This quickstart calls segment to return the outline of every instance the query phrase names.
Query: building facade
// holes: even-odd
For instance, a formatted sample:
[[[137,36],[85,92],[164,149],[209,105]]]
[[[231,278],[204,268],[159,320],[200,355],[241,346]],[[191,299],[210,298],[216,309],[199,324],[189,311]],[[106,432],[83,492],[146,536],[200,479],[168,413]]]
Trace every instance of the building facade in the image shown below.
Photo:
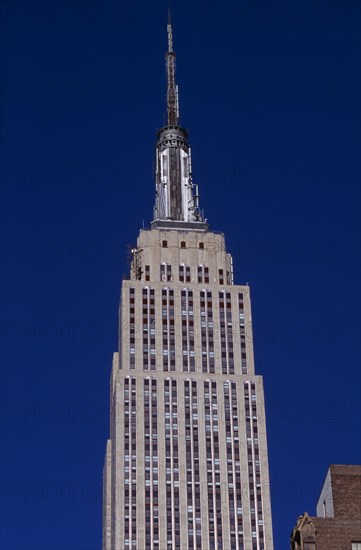
[[[316,516],[312,517],[305,513],[297,519],[297,523],[291,534],[291,550],[361,550],[361,466],[353,465],[330,465],[316,508]]]
[[[167,82],[167,125],[158,132],[156,156],[156,196],[153,221],[150,228],[141,230],[132,254],[130,278],[123,281],[121,292],[119,352],[114,354],[111,381],[111,408],[110,437],[107,443],[104,476],[103,550],[273,550],[266,430],[262,377],[255,375],[253,353],[251,307],[249,285],[234,285],[232,259],[227,251],[223,234],[211,231],[199,207],[197,187],[192,183],[191,151],[186,130],[179,125],[178,91],[175,81],[175,54],[173,50],[172,26],[168,21],[168,50],[166,54]]]

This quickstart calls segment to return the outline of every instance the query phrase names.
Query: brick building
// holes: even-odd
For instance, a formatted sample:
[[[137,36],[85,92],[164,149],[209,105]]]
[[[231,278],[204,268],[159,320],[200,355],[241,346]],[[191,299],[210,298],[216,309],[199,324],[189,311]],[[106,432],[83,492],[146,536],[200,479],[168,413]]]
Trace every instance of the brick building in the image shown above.
[[[291,534],[291,550],[361,550],[361,466],[355,465],[331,465],[329,469],[317,503],[315,517],[309,516],[307,512],[298,517],[296,525]]]

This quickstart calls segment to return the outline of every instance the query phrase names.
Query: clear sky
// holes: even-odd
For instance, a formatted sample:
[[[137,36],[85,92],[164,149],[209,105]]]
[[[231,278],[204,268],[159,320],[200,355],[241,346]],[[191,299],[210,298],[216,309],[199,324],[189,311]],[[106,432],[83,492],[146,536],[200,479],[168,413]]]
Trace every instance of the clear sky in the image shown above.
[[[117,348],[117,311],[122,274],[128,274],[127,246],[135,242],[140,227],[151,222],[154,197],[154,148],[157,129],[164,124],[167,1],[67,0],[3,0],[1,7],[1,148],[2,218],[2,509],[1,550],[98,550],[101,546],[102,503],[101,490],[104,450],[108,434],[109,382],[112,354]],[[235,282],[251,284],[257,374],[264,375],[275,544],[275,550],[289,550],[289,533],[301,512],[315,513],[315,502],[330,463],[360,463],[360,362],[358,341],[360,325],[359,264],[359,2],[351,0],[243,0],[175,1],[172,6],[182,124],[190,130],[194,178],[200,189],[201,205],[213,230],[222,230],[234,259]]]

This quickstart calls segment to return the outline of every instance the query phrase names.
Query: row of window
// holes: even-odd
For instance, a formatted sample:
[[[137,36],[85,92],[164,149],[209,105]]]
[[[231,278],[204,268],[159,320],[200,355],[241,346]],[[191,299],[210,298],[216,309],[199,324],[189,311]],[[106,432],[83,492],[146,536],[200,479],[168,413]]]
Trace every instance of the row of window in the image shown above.
[[[220,470],[219,438],[218,433],[218,414],[217,391],[217,386],[216,382],[205,381],[204,386],[205,433],[206,437],[207,475],[208,497],[208,513],[209,535],[209,547],[214,549],[223,548],[222,535],[222,498],[221,493]]]
[[[144,379],[144,466],[145,470],[144,474],[145,482],[145,544],[147,550],[159,550],[159,504],[158,500],[159,496],[158,491],[158,445],[157,422],[157,385],[156,380]]]
[[[197,273],[194,281],[191,280],[191,267],[184,264],[178,265],[178,281],[190,283],[195,282],[207,284],[210,283],[209,267],[204,265],[199,265],[197,268]],[[174,275],[171,264],[163,263],[160,266],[160,281],[165,282],[170,282],[174,280]],[[224,269],[218,269],[218,279],[211,282],[222,284],[231,284],[231,276],[229,271],[224,272]],[[151,280],[151,272],[150,265],[145,265],[144,270],[144,280],[147,282]],[[142,280],[143,278],[143,272],[140,268],[135,279]]]
[[[136,428],[137,424],[136,383],[135,379],[126,378],[124,382],[124,530],[125,546],[127,549],[136,548],[137,543],[136,536],[137,531],[136,512],[137,500],[136,485],[137,481],[136,474],[137,471],[136,466]]]
[[[163,359],[163,371],[175,371],[176,360],[175,355],[176,355],[175,340],[175,328],[174,305],[174,289],[162,289],[162,337]]]
[[[243,293],[239,293],[238,296],[239,325],[240,348],[241,358],[241,370],[242,374],[247,374],[248,370],[247,369],[247,363],[246,340],[245,318],[244,305],[244,298]]]
[[[244,384],[244,400],[246,423],[247,451],[248,465],[248,474],[250,510],[252,541],[252,550],[264,550],[263,514],[262,491],[260,465],[260,460],[258,434],[258,416],[256,392],[255,384],[248,382]]]
[[[184,249],[187,248],[187,245],[185,241],[181,241],[180,244],[180,248]],[[168,241],[166,240],[162,240],[162,246],[163,248],[167,248],[168,246]],[[204,249],[204,244],[203,242],[199,242],[198,244],[198,248],[200,249]]]
[[[225,423],[227,447],[228,491],[229,516],[230,536],[230,546],[231,550],[244,550],[243,521],[242,492],[236,489],[241,487],[240,454],[240,450],[237,395],[235,382],[224,382],[224,401]]]
[[[164,385],[165,435],[166,476],[166,519],[167,541],[167,547],[177,550],[180,550],[180,534],[179,530],[180,522],[179,479],[179,450],[178,427],[178,415],[177,386],[176,381],[165,380]]]
[[[195,354],[194,325],[193,292],[192,290],[183,290],[181,293],[181,308],[182,330],[182,354],[183,372],[195,372]]]
[[[231,292],[225,292],[225,293],[219,292],[219,305],[220,325],[221,347],[221,358],[222,374],[234,374],[234,361],[233,338],[231,299]]]
[[[142,289],[143,299],[142,333],[143,343],[143,368],[146,370],[155,370],[156,363],[155,338],[155,313],[154,294],[151,294],[151,289],[147,288]]]
[[[228,381],[223,383],[223,404],[219,403],[217,382],[208,380],[201,384],[187,379],[184,383],[184,427],[186,467],[187,522],[188,550],[202,550],[202,522],[207,522],[209,538],[207,546],[211,549],[223,548],[223,535],[224,519],[221,509],[226,505],[221,492],[220,465],[221,461],[219,436],[220,406],[224,406],[227,457],[229,530],[231,550],[244,550],[242,487],[246,481],[241,479],[239,418],[240,414],[236,382]],[[164,415],[159,416],[157,380],[148,378],[143,381],[144,432],[145,550],[159,550],[159,533],[161,518],[159,507],[159,475],[158,418],[164,425],[165,481],[166,513],[165,518],[167,547],[180,550],[180,511],[179,422],[178,410],[179,404],[177,381],[166,379],[162,385],[164,393]],[[124,382],[124,539],[126,549],[136,548],[137,475],[136,444],[137,408],[135,378],[127,377]],[[246,423],[249,492],[246,499],[250,501],[250,518],[252,530],[252,550],[264,550],[264,542],[261,474],[258,438],[256,388],[254,382],[245,382],[243,386]],[[204,404],[204,431],[206,447],[207,506],[202,508],[200,475],[199,434],[199,409],[198,396],[202,385]]]
[[[187,495],[188,545],[189,550],[202,550],[201,518],[201,496],[200,485],[199,456],[198,423],[198,410],[197,387],[196,382],[187,380],[184,385],[185,397],[185,426],[186,448]]]
[[[176,365],[175,303],[174,289],[163,288],[161,295],[162,299],[161,320],[162,355],[162,366],[164,371],[175,371]],[[212,291],[201,290],[199,308],[200,314],[201,358],[202,372],[215,373],[215,364],[214,335],[218,329],[213,317]],[[142,326],[143,370],[156,370],[156,331],[155,298],[154,289],[146,287],[142,289]],[[184,289],[181,293],[181,317],[182,363],[184,372],[196,372],[195,344],[194,309],[194,296],[192,290]],[[221,369],[223,374],[235,374],[233,331],[231,293],[223,291],[218,293],[219,307],[219,326],[221,345]],[[129,302],[129,369],[135,369],[136,319],[139,320],[139,313],[136,318],[135,296],[135,289],[130,287]],[[241,374],[247,374],[246,338],[243,293],[238,293],[239,332],[241,363]]]
[[[214,343],[214,331],[213,316],[212,297],[212,293],[204,290],[200,292],[200,308],[201,324],[202,368],[202,372],[206,372],[215,373]]]

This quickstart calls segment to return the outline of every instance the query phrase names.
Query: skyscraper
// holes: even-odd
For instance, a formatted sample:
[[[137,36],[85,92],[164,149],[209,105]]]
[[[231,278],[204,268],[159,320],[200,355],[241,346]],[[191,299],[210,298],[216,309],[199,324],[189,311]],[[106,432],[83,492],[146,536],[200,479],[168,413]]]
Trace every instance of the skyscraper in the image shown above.
[[[114,354],[111,381],[111,405],[110,438],[107,444],[104,472],[103,550],[214,550],[273,550],[266,432],[262,378],[254,373],[250,294],[248,285],[234,285],[231,254],[227,253],[223,234],[211,231],[199,206],[198,189],[192,182],[191,151],[186,130],[179,125],[178,89],[175,82],[175,54],[173,49],[172,24],[168,21],[168,50],[166,54],[167,86],[167,125],[159,130],[156,151],[156,195],[153,221],[149,229],[142,229],[132,253],[130,276],[122,285],[119,319],[120,331],[119,352]]]

